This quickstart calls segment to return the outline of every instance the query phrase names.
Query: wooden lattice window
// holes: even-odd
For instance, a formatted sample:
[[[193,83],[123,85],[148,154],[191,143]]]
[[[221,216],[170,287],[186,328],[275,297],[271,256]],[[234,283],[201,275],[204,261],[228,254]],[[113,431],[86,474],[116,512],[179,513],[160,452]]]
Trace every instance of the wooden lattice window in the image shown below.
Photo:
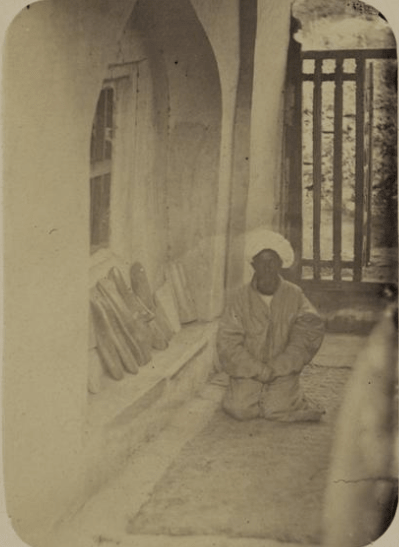
[[[90,176],[90,242],[91,254],[101,248],[105,248],[109,246],[110,236],[110,216],[111,194],[112,164],[112,149],[114,106],[114,91],[113,87],[107,86],[101,90],[96,109],[92,130],[90,156],[91,165]]]

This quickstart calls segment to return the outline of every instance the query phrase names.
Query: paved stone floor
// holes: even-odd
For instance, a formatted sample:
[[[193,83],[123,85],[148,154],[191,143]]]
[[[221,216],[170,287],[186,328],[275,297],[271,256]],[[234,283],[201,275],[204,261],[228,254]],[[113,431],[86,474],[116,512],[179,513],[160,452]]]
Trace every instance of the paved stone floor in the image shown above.
[[[261,419],[242,422],[233,419],[218,408],[206,427],[184,446],[161,480],[156,484],[149,501],[143,505],[138,514],[131,515],[127,529],[133,535],[139,534],[204,535],[208,534],[238,537],[272,538],[284,541],[316,544],[320,542],[322,514],[335,418],[350,371],[336,367],[308,366],[302,373],[303,390],[327,410],[321,422],[282,423]]]
[[[250,424],[227,422],[220,411],[220,403],[224,387],[223,375],[218,375],[206,387],[200,395],[178,410],[174,418],[158,437],[142,447],[135,453],[126,469],[85,504],[75,515],[68,517],[52,535],[45,540],[44,547],[94,547],[99,545],[129,547],[178,547],[182,546],[247,547],[284,547],[300,543],[304,546],[317,543],[321,510],[307,522],[305,512],[299,512],[300,507],[316,507],[320,499],[320,491],[328,462],[328,453],[332,435],[331,423],[312,425],[320,429],[311,431],[311,425],[291,425],[285,431],[273,424],[256,421]],[[339,404],[339,397],[356,355],[363,343],[363,338],[349,335],[328,335],[311,368],[305,373],[304,386],[321,386],[318,395],[329,407],[332,420],[336,411],[332,400]],[[233,518],[243,509],[236,496],[231,507],[227,503],[233,493],[233,477],[237,480],[244,456],[251,472],[239,487],[246,488],[250,501],[250,513],[255,522],[252,527]],[[215,450],[225,450],[231,442],[231,458],[227,457],[214,476],[220,496],[226,504],[222,512],[214,498],[216,511],[209,510],[209,496],[215,495],[209,468],[199,472],[198,462],[211,461]],[[257,500],[254,496],[261,491],[256,484],[257,470],[274,482],[272,488]],[[295,487],[298,499],[289,508],[285,507],[284,491]],[[244,436],[253,432],[249,451],[240,435]],[[230,514],[229,526],[220,526],[218,519]],[[284,446],[292,455],[278,457]],[[228,469],[223,469],[223,465],[231,465],[232,474],[230,482]],[[266,458],[270,458],[274,468],[268,470]],[[284,538],[284,526],[291,529]],[[182,508],[179,522],[179,502]],[[310,475],[312,464],[315,472]],[[290,446],[290,434],[294,442]]]

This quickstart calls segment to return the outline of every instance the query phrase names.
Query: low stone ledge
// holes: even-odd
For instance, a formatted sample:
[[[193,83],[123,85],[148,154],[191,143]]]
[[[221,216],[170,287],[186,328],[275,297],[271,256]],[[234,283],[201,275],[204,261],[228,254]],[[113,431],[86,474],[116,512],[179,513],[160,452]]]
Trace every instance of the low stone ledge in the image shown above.
[[[98,489],[124,467],[142,444],[157,436],[162,430],[179,412],[182,404],[199,392],[215,369],[215,339],[217,322],[210,323],[196,323],[183,327],[181,331],[174,336],[167,350],[154,352],[152,361],[140,369],[138,375],[129,375],[120,382],[110,380],[104,391],[94,395],[89,395],[85,432],[84,449],[83,479],[87,498],[94,494]]]
[[[196,323],[184,327],[173,337],[168,348],[162,352],[154,350],[152,360],[146,365],[141,367],[137,375],[127,374],[123,380],[117,381],[110,379],[106,381],[105,389],[97,394],[89,394],[88,399],[86,426],[87,432],[110,423],[114,420],[129,407],[134,414],[138,414],[150,405],[161,396],[169,380],[175,378],[186,365],[190,362],[192,358],[206,347],[215,329],[215,323]]]

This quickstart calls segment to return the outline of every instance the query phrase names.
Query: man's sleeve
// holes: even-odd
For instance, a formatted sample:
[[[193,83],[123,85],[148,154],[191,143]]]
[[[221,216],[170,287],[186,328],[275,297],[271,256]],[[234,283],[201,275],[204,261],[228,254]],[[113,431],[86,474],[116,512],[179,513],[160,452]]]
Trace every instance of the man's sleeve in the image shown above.
[[[242,321],[239,301],[235,300],[231,304],[227,306],[223,315],[220,321],[217,337],[217,348],[221,365],[226,373],[233,377],[240,378],[254,378],[262,373],[267,376],[265,369],[266,365],[252,356],[244,346],[245,336],[245,332]]]
[[[299,308],[296,319],[291,329],[287,346],[284,351],[273,359],[271,364],[273,371],[273,377],[285,376],[294,373],[299,373],[307,363],[309,363],[320,347],[324,336],[324,323],[313,306],[301,291]]]

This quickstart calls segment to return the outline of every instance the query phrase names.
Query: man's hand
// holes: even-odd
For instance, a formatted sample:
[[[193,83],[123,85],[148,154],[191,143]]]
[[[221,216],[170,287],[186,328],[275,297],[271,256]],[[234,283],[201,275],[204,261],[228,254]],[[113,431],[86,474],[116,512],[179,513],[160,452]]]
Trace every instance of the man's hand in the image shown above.
[[[273,371],[272,367],[268,364],[265,364],[263,369],[260,374],[257,375],[255,379],[262,383],[268,383],[274,378]]]
[[[302,371],[304,364],[295,354],[291,354],[287,351],[281,353],[268,362],[268,367],[272,372],[274,378],[288,376],[292,374],[298,374]]]

